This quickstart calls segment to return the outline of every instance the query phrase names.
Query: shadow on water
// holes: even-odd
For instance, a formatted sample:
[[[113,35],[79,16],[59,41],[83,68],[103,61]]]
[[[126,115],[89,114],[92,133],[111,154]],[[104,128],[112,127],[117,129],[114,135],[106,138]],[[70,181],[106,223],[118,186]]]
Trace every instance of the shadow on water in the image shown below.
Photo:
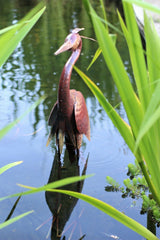
[[[65,236],[65,232],[63,232],[66,223],[69,219],[76,204],[78,200],[76,198],[63,194],[51,192],[46,192],[45,195],[47,204],[53,216],[53,218],[51,228],[51,238],[52,240],[61,239],[66,239]],[[48,183],[54,182],[61,179],[68,178],[66,177],[80,176],[79,159],[77,159],[77,155],[75,153],[75,149],[68,146],[65,152],[64,156],[63,165],[59,157],[58,151],[55,152],[55,154],[52,167],[49,178]],[[81,193],[83,187],[84,181],[80,181],[63,187],[63,189],[74,191]],[[86,173],[87,168],[88,158],[87,158],[83,168],[82,175],[85,175]],[[76,218],[72,225],[70,227],[73,231],[76,225]]]

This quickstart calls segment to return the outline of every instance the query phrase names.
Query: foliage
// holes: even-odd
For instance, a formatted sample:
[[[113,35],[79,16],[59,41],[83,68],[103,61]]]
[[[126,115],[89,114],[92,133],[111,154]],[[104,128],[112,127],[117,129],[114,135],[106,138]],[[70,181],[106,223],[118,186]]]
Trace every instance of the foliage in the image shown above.
[[[27,212],[26,212],[15,217],[8,220],[3,223],[0,224],[0,229],[1,229],[8,226],[9,225],[15,222],[28,215],[34,211],[29,211]]]
[[[135,0],[123,0],[123,6],[126,24],[118,12],[120,24],[128,46],[135,82],[137,88],[135,92],[133,88],[123,62],[109,33],[90,4],[88,0],[83,0],[86,9],[92,21],[98,43],[106,63],[111,73],[118,90],[127,115],[129,124],[124,121],[104,96],[100,89],[81,71],[77,67],[75,69],[89,87],[111,119],[113,123],[117,128],[126,142],[128,146],[134,154],[144,176],[154,201],[160,206],[160,180],[159,176],[160,172],[159,149],[160,136],[159,127],[160,108],[159,105],[160,101],[159,88],[160,71],[159,64],[160,40],[153,23],[144,12],[144,30],[146,42],[146,52],[144,51],[133,8],[131,3],[142,5],[148,9],[155,10],[151,5],[141,1]],[[137,179],[132,179],[132,185],[129,179],[125,183],[128,188],[137,184]],[[140,234],[144,236],[142,232]]]
[[[16,161],[18,162],[11,163],[4,166],[0,168],[0,175],[7,170],[15,166],[17,166],[17,165],[22,163],[22,161]]]
[[[0,201],[10,198],[15,197],[23,196],[36,193],[43,191],[45,191],[49,189],[55,188],[59,188],[65,185],[66,185],[79,181],[81,181],[89,177],[94,176],[92,175],[88,175],[84,176],[79,176],[71,177],[59,180],[45,185],[38,188],[26,186],[21,184],[18,184],[19,186],[24,187],[32,190],[24,192],[23,192],[10,195],[11,196],[2,197],[1,196]]]
[[[128,46],[138,94],[134,90],[131,84],[130,80],[120,56],[110,36],[101,22],[87,0],[84,2],[91,16],[97,39],[102,50],[103,55],[107,65],[112,74],[114,80],[119,92],[129,120],[129,125],[118,115],[116,111],[109,103],[95,84],[86,76],[80,70],[76,69],[90,88],[101,104],[125,140],[131,150],[135,155],[144,175],[155,200],[160,204],[160,196],[159,171],[160,167],[159,156],[159,144],[160,137],[158,125],[158,118],[160,115],[158,104],[160,99],[158,92],[159,84],[158,79],[160,78],[158,67],[152,59],[156,59],[158,63],[158,57],[155,53],[154,57],[152,56],[153,52],[152,48],[156,49],[160,49],[159,38],[157,35],[156,30],[152,27],[150,22],[145,13],[144,15],[145,19],[145,33],[146,41],[148,70],[146,66],[146,62],[140,36],[133,9],[131,4],[124,2],[123,3],[127,26],[127,28],[119,13],[119,18],[123,32],[127,42]],[[152,38],[148,37],[151,36],[149,32],[152,32]],[[147,167],[148,167],[150,175],[148,174]],[[155,37],[154,41],[151,40]],[[155,43],[157,44],[155,48]]]
[[[142,203],[141,214],[147,213],[152,210],[153,220],[159,227],[160,223],[160,208],[158,204],[156,203],[152,197],[149,192],[148,186],[144,177],[138,166],[136,161],[135,160],[135,164],[128,164],[128,171],[127,175],[131,176],[123,181],[124,186],[119,186],[121,185],[115,181],[112,177],[106,176],[106,180],[109,185],[106,186],[105,189],[108,192],[112,191],[113,192],[118,191],[122,193],[122,198],[130,197],[134,199],[134,200],[137,199],[141,198],[142,199]]]
[[[5,197],[6,198],[0,198],[0,201],[10,197],[14,197],[26,195],[36,193],[42,191],[46,191],[57,192],[69,195],[78,198],[87,202],[100,210],[114,218],[122,223],[126,226],[130,228],[146,238],[154,240],[157,240],[157,237],[153,234],[147,229],[145,227],[134,220],[106,203],[99,200],[90,196],[80,193],[67,190],[56,189],[59,187],[64,186],[64,184],[68,184],[72,183],[76,181],[82,180],[91,175],[88,176],[74,177],[68,178],[51,183],[47,184],[47,185],[37,188],[21,185],[20,186],[31,189],[28,191],[24,192]]]
[[[9,56],[10,56],[17,46],[19,42],[23,40],[23,39],[34,25],[38,20],[46,9],[45,3],[46,2],[42,1],[34,8],[22,19],[17,23],[16,24],[1,30],[0,31],[0,50],[1,54],[0,63],[0,67],[5,63]]]

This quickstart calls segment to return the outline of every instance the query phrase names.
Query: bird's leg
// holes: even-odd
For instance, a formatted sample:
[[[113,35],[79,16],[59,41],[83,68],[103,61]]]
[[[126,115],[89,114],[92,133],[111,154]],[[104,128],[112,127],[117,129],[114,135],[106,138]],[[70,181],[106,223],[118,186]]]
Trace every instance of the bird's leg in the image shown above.
[[[59,132],[58,136],[59,142],[58,147],[59,145],[60,156],[61,154],[63,149],[64,139],[64,132],[60,129],[59,128]]]
[[[60,157],[63,149],[64,139],[64,132],[60,129],[59,129],[56,134],[56,143],[58,146],[58,153],[59,159],[60,161]]]
[[[76,151],[77,163],[79,159],[79,150],[76,146]]]
[[[79,150],[78,146],[77,135],[75,133],[74,137],[75,135],[76,148],[75,149],[77,161],[78,163],[79,157]]]
[[[59,145],[59,135],[57,130],[56,135],[56,144],[58,147],[58,152],[57,150],[58,158],[58,159],[60,163],[61,157]]]

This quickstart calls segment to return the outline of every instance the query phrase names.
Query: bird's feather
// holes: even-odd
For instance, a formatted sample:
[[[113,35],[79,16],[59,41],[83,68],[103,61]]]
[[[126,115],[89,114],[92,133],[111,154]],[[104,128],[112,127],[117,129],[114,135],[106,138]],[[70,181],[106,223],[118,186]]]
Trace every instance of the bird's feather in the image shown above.
[[[53,126],[55,123],[57,119],[57,115],[58,109],[57,104],[58,106],[57,100],[53,107],[50,113],[48,120],[48,124],[49,126]]]
[[[81,92],[74,90],[70,90],[70,93],[74,101],[74,111],[76,126],[77,129],[80,134],[85,134],[89,141],[90,139],[90,125],[88,113],[86,105],[85,100]]]

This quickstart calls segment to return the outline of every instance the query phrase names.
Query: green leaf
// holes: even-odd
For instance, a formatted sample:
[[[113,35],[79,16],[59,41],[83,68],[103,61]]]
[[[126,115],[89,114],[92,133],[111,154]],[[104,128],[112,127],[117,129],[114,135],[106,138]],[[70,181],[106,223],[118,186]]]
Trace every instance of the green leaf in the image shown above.
[[[23,23],[17,23],[19,24],[15,24],[7,27],[0,30],[0,35],[4,34],[4,33],[8,32],[8,31],[18,27],[21,25],[25,24]]]
[[[56,181],[57,182],[53,182],[38,188],[33,187],[31,188],[31,187],[20,184],[18,184],[19,186],[31,189],[32,190],[28,190],[30,191],[22,192],[14,194],[4,197],[0,198],[0,201],[10,198],[14,197],[27,195],[43,191],[47,191],[45,190],[53,188],[58,188],[64,186],[78,181],[82,181],[87,178],[93,176],[93,174],[90,174],[90,175],[71,177]]]
[[[1,174],[7,170],[22,163],[22,161],[16,161],[18,162],[14,162],[6,165],[0,168],[0,174]]]
[[[99,102],[110,118],[115,126],[119,131],[125,140],[132,151],[134,151],[134,147],[135,143],[130,126],[122,119],[112,106],[107,100],[101,91],[85,74],[80,70],[76,67],[74,65],[74,68],[90,89],[94,95],[95,95]]]
[[[95,12],[87,0],[83,2],[87,2],[85,3],[89,5],[89,12],[91,16],[96,35],[99,45],[102,50],[103,55],[107,65],[110,71],[115,82],[120,95],[124,106],[131,126],[132,126],[132,130],[135,136],[138,134],[138,131],[141,120],[143,116],[143,113],[141,104],[134,91],[127,73],[121,58],[111,37],[104,27],[104,26],[100,20],[97,16]],[[136,114],[136,118],[134,117]]]
[[[160,8],[159,8],[156,6],[149,3],[145,1],[139,0],[123,0],[123,2],[126,2],[138,5],[139,6],[144,8],[145,9],[155,12],[160,14]]]
[[[151,18],[150,19],[144,11],[144,28],[146,44],[146,50],[147,62],[149,81],[150,85],[149,86],[153,92],[156,86],[157,81],[160,77],[159,59],[160,49],[160,37],[159,37],[154,25],[154,24]]]
[[[45,95],[41,97],[39,98],[41,99],[39,99],[30,107],[18,118],[12,122],[2,129],[0,131],[0,141],[13,127],[20,121],[29,113],[41,103],[46,97]]]
[[[133,70],[134,76],[136,82],[138,93],[143,109],[146,109],[148,105],[149,97],[149,92],[148,87],[149,89],[148,82],[148,77],[145,60],[144,55],[144,51],[142,45],[141,39],[137,23],[133,9],[132,5],[127,3],[123,3],[123,8],[125,12],[125,19],[127,24],[127,28],[126,28],[122,19],[119,14],[119,17],[122,29],[126,39],[130,54],[131,61]]]
[[[108,176],[106,178],[107,183],[114,187],[115,188],[119,188],[120,184],[113,179],[112,177]]]
[[[104,202],[90,196],[84,194],[66,190],[61,190],[57,189],[51,190],[48,189],[48,191],[57,192],[69,195],[80,199],[85,201],[102,211],[110,216],[123,224],[129,228],[136,232],[142,236],[147,239],[158,240],[158,239],[155,235],[142,225],[136,221],[131,218],[127,216],[123,213],[119,211],[113,207]]]
[[[103,51],[99,48],[98,48],[94,55],[93,59],[92,60],[87,69],[87,72],[93,64],[97,59],[101,53]]]
[[[94,55],[93,59],[92,60],[87,69],[87,72],[89,70],[94,63],[98,58],[100,55],[102,51],[100,48],[98,48]],[[110,34],[110,35],[112,39],[114,44],[116,44],[116,37],[118,37],[114,34]]]
[[[103,0],[100,0],[101,7],[102,9],[103,17],[105,21],[106,22],[107,22],[107,17],[104,4]],[[108,25],[106,23],[106,30],[108,31]]]
[[[24,40],[23,39],[27,34],[33,26],[38,20],[45,10],[46,8],[45,3],[46,2],[42,1],[33,9],[17,24],[13,27],[12,26],[7,28],[8,29],[1,30],[1,33],[4,33],[0,35],[0,49],[1,55],[0,62],[0,66],[2,66],[11,54],[15,49],[20,41]]]
[[[8,226],[9,225],[13,223],[26,216],[33,212],[34,211],[29,211],[27,212],[22,214],[10,219],[10,220],[5,221],[5,222],[0,224],[0,229],[1,229]]]

